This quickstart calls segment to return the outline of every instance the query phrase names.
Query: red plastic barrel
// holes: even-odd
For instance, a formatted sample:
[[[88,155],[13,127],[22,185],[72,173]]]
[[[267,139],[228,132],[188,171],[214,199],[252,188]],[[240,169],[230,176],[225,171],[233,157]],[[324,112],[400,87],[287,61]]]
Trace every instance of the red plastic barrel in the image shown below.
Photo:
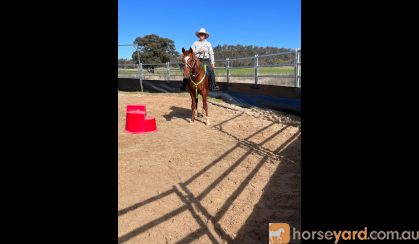
[[[126,111],[126,123],[125,132],[130,133],[142,133],[153,132],[157,130],[156,122],[155,117],[146,115],[146,109],[145,105],[140,105],[136,104],[138,105],[128,105]]]

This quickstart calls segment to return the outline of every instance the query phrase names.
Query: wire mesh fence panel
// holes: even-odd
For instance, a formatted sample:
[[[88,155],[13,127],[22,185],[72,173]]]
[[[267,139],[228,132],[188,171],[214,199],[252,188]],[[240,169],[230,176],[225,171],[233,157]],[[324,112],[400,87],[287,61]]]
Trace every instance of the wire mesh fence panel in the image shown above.
[[[134,60],[126,58],[120,58],[122,59],[118,59],[118,77],[138,77],[139,73],[139,68],[138,64],[136,64]],[[135,51],[137,47],[133,44],[119,44],[118,47],[118,55],[125,53],[131,53]]]
[[[257,55],[248,57],[217,59],[215,61],[215,66],[214,70],[217,82],[242,83],[252,83],[256,85],[261,84],[282,86],[301,87],[301,49],[296,49],[287,52]],[[183,74],[184,64],[177,61],[173,62],[149,64],[145,63],[136,64],[129,60],[119,60],[118,61],[118,77],[135,77],[143,79],[156,80],[183,80]]]
[[[122,65],[118,64],[118,77],[138,77],[139,69],[137,64],[129,64],[125,65],[125,64]]]

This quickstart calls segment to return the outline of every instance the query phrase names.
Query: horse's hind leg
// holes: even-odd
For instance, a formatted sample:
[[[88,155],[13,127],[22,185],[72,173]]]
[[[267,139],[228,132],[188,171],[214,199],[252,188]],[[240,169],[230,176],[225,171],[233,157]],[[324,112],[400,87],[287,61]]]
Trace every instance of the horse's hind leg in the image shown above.
[[[196,97],[195,100],[195,115],[196,117],[200,117],[200,115],[198,111],[198,97]]]

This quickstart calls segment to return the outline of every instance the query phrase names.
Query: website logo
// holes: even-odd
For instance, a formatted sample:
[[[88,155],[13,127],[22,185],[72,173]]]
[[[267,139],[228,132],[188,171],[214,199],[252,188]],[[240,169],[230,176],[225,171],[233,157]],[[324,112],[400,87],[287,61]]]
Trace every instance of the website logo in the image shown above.
[[[289,224],[285,223],[269,223],[269,243],[272,244],[276,244],[289,243],[290,239],[290,228]]]

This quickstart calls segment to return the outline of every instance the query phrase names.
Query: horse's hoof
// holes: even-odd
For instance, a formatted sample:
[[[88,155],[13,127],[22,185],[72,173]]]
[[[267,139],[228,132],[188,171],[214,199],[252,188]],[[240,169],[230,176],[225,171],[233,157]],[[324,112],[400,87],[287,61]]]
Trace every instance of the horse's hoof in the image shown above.
[[[189,124],[192,125],[194,124],[194,121],[190,121]]]
[[[198,113],[197,117],[203,117],[203,115],[204,114]]]
[[[206,125],[209,126],[210,125],[210,121],[208,117],[206,119]]]

